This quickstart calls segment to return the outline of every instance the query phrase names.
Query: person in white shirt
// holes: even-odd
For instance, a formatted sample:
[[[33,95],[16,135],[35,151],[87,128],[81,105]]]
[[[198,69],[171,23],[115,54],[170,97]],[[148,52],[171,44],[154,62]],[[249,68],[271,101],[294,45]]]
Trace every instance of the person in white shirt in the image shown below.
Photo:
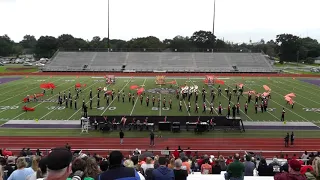
[[[146,159],[146,163],[141,165],[141,167],[144,171],[145,173],[146,171],[146,170],[150,168],[154,168],[154,164],[152,164],[152,158],[148,157]]]
[[[308,153],[307,152],[306,150],[303,155],[302,153],[301,159],[308,159],[309,157]]]

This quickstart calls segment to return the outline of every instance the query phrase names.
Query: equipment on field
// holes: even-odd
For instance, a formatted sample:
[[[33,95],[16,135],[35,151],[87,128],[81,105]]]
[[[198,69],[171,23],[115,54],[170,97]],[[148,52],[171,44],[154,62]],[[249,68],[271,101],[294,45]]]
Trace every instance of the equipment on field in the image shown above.
[[[214,85],[214,76],[212,75],[207,75],[205,76],[206,78],[204,81],[205,84],[208,85]]]
[[[165,85],[166,84],[165,80],[165,76],[156,76],[156,84],[159,85]]]
[[[89,117],[87,118],[83,117],[81,118],[81,122],[82,128],[81,133],[88,133],[89,125]]]
[[[115,82],[115,76],[113,75],[107,75],[105,76],[106,80],[106,84],[115,84],[116,80]]]

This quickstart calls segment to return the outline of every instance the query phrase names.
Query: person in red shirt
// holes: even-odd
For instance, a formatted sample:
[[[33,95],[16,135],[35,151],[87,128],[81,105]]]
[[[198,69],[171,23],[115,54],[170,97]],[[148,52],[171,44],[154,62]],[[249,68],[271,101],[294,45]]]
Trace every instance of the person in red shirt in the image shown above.
[[[226,165],[228,165],[233,162],[232,156],[229,156],[229,157],[226,162]]]
[[[175,159],[179,158],[179,153],[177,149],[173,152],[173,155]]]
[[[296,160],[297,158],[296,154],[293,154],[293,155],[292,159]]]

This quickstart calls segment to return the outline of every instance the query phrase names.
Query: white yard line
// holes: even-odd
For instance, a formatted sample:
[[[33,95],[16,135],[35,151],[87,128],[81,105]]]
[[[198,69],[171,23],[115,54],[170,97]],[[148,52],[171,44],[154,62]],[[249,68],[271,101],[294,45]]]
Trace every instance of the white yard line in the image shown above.
[[[103,115],[115,100],[116,98],[117,100],[118,95],[114,97],[114,98],[110,103],[101,114],[102,117]],[[128,80],[128,82],[124,85],[120,91],[121,93],[125,87],[130,83],[130,80]]]
[[[54,111],[57,109],[54,109],[50,111],[46,114],[40,118],[38,119],[41,120],[42,119],[53,112]],[[96,81],[95,83],[91,84],[91,85],[86,87],[84,90],[85,90],[91,87],[97,83]],[[73,95],[74,98],[76,95]],[[79,109],[80,109],[80,108],[79,107]]]
[[[20,104],[24,104],[23,103],[21,100],[20,102],[14,105],[11,106],[16,106]],[[0,112],[1,113],[5,111],[9,110],[10,109],[6,109],[1,111]],[[59,85],[60,86],[67,83],[67,82],[63,83]],[[35,105],[35,107],[36,107],[36,106]]]
[[[11,119],[13,120],[17,118],[26,113],[27,112],[24,112],[22,113],[17,116]],[[53,99],[53,98],[58,96],[60,94],[57,94],[48,99],[49,100]],[[34,107],[34,108],[44,103],[46,101],[44,101],[40,103],[35,106]],[[69,89],[74,87],[74,85],[72,85],[72,86],[68,88],[63,90],[64,91],[68,90]],[[68,83],[66,82],[62,84]]]
[[[11,89],[10,90],[10,91],[5,90],[8,88],[13,88],[10,86],[14,86],[24,84],[25,84],[29,82],[33,80],[28,80],[30,81],[26,81],[20,82],[16,84],[4,87],[5,88],[0,89],[0,91],[8,91],[4,93],[1,93],[0,96],[10,93],[11,93],[11,94],[17,90],[21,90],[21,88],[26,86],[22,85],[22,87],[15,88],[13,89],[15,90]],[[28,84],[29,86],[33,86],[41,82],[36,82],[34,83]],[[7,83],[11,83],[15,81],[9,81],[11,82],[7,82]]]
[[[269,99],[272,101],[279,105],[279,106],[284,108],[296,115],[305,120],[308,121],[307,119],[292,111],[288,108],[284,106],[281,105],[277,102],[272,99]],[[251,89],[253,89],[248,86],[246,84],[246,88],[247,87]],[[235,82],[237,81],[232,80]],[[274,92],[273,90],[272,92]],[[277,119],[279,119],[278,117]]]
[[[36,87],[34,88],[33,88],[27,91],[25,91],[21,93],[6,99],[1,101],[0,102],[1,103],[11,99],[20,95],[25,94],[25,96],[28,94],[26,93],[35,89],[39,88],[41,87]],[[61,78],[55,81],[60,81],[58,80],[63,79]]]
[[[314,84],[309,83],[301,80],[298,81],[301,83],[296,83],[295,81],[297,80],[291,81],[287,80],[287,78],[283,78],[283,80],[289,83],[292,83],[298,85],[298,86],[302,86],[308,89],[312,89],[314,91],[319,91],[320,93],[320,89],[319,86],[318,86]],[[308,84],[309,85],[304,85],[304,84]]]
[[[187,112],[188,112],[188,115],[191,116],[190,111],[189,113],[188,108],[185,102],[185,100],[183,100],[184,102],[185,107]],[[175,80],[178,87],[179,87],[177,80],[176,82],[176,77],[174,80]],[[177,101],[180,102],[180,100]],[[180,97],[180,96],[179,95],[179,97]]]
[[[138,103],[139,96],[137,96],[136,100],[132,109],[130,113],[130,117],[132,115],[135,108],[137,101]],[[146,81],[146,77],[145,79],[142,86],[144,87]]]
[[[240,113],[241,111],[243,115],[244,114],[249,120],[253,121],[253,119],[243,112],[243,111],[240,107],[239,111],[240,109]],[[223,92],[221,93],[223,97],[224,97],[228,100],[229,100],[228,97],[225,96]],[[213,86],[216,90],[217,91],[219,90],[217,88]],[[225,85],[231,88],[232,89],[231,87],[226,84]],[[233,104],[234,106],[234,104],[231,100],[231,104]]]
[[[299,103],[296,101],[294,101],[295,103],[300,105],[305,108],[309,108],[303,105],[304,104]],[[283,97],[285,95],[280,95],[282,94],[275,92],[277,91],[272,90],[271,92],[278,94],[278,95]],[[309,100],[314,102],[318,104],[320,104],[320,103],[317,102],[312,100],[308,99]],[[314,111],[315,113],[320,114],[319,112]],[[275,87],[277,86],[273,85],[271,85]],[[302,96],[298,95],[301,97],[304,97]],[[262,82],[264,81],[259,80]],[[283,89],[285,89],[284,87]],[[304,98],[306,99],[308,98]]]

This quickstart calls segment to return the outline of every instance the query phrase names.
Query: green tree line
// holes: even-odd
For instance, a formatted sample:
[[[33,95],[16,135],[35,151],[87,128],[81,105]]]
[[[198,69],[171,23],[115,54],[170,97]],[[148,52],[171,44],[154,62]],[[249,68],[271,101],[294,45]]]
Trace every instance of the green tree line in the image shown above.
[[[166,39],[162,41],[158,38],[153,36],[134,38],[128,41],[117,39],[110,39],[110,50],[115,51],[167,51],[188,52],[192,51],[209,52],[213,50],[216,52],[222,51],[223,52],[263,52],[271,57],[279,58],[282,61],[306,61],[310,63],[312,62],[313,58],[320,56],[320,45],[318,41],[309,37],[301,38],[292,34],[280,34],[276,36],[275,40],[264,41],[262,38],[260,42],[252,43],[241,43],[243,44],[229,42],[217,38],[209,31],[200,30],[193,33],[192,36],[177,36],[171,39]],[[41,36],[38,40],[32,35],[25,35],[22,41],[18,42],[18,43],[11,40],[9,36],[6,35],[0,36],[0,56],[13,56],[23,54],[33,54],[37,57],[51,57],[58,49],[71,50],[87,50],[96,51],[108,49],[108,38],[102,38],[98,36],[93,37],[91,41],[74,37],[69,34],[61,34],[58,38],[51,36]]]

